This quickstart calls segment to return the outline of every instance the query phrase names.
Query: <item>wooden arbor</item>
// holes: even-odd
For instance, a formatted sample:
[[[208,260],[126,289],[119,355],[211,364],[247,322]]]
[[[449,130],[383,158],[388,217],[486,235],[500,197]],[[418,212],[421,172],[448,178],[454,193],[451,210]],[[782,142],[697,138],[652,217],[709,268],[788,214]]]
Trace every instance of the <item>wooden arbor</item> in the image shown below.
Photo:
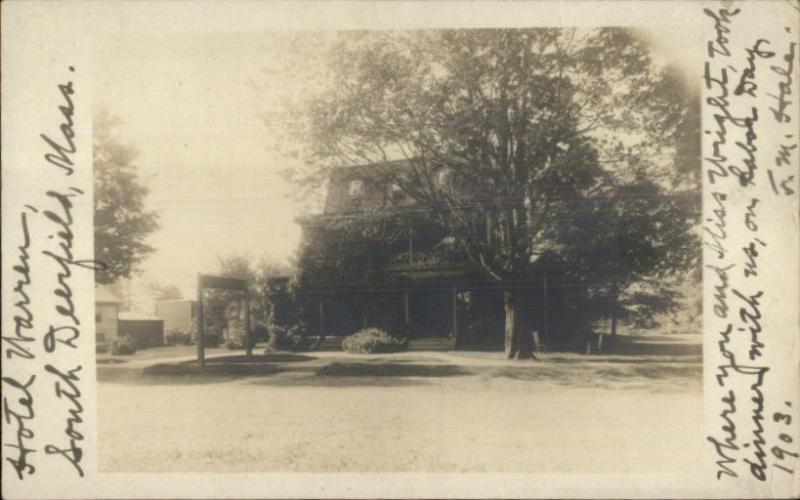
[[[245,307],[246,355],[248,358],[252,357],[252,345],[250,315],[250,304],[247,283],[244,279],[210,276],[198,274],[197,297],[198,304],[197,309],[197,326],[198,330],[197,341],[197,354],[198,360],[201,366],[205,366],[205,334],[204,324],[205,320],[203,303],[205,289],[220,289],[237,291],[241,291],[244,296]]]

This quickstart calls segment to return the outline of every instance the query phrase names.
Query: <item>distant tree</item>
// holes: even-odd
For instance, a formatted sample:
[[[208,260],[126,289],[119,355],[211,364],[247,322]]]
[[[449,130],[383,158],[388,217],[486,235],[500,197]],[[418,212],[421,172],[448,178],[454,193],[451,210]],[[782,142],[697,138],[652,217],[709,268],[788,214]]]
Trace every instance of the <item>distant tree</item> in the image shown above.
[[[152,287],[154,292],[155,300],[159,301],[174,300],[182,299],[183,295],[180,289],[175,285],[170,284],[165,286],[156,285]]]
[[[145,199],[148,192],[138,175],[134,161],[138,153],[133,146],[120,142],[113,134],[113,129],[121,121],[103,110],[94,118],[93,155],[94,181],[94,231],[95,259],[105,265],[105,269],[96,271],[95,280],[99,283],[109,284],[123,278],[130,278],[144,259],[156,250],[146,242],[147,237],[158,228],[157,213],[146,208]]]
[[[341,37],[329,53],[329,84],[307,101],[307,129],[303,136],[308,169],[293,173],[302,185],[319,186],[334,165],[372,163],[374,176],[433,208],[447,208],[433,213],[465,255],[505,290],[505,350],[508,358],[531,358],[532,345],[519,320],[522,306],[516,284],[532,272],[540,255],[554,254],[567,261],[562,269],[588,268],[603,253],[620,257],[596,276],[619,281],[618,288],[642,277],[684,271],[684,255],[698,211],[672,211],[677,216],[652,218],[655,207],[622,202],[609,209],[595,201],[643,190],[658,200],[687,189],[696,189],[696,176],[684,174],[689,167],[674,161],[682,151],[690,161],[691,149],[680,142],[691,136],[685,129],[690,108],[672,72],[654,66],[647,42],[633,30],[599,29],[451,30],[379,34],[363,32]],[[650,222],[626,227],[629,218],[637,215]],[[617,215],[606,219],[591,219],[593,210]],[[392,159],[406,159],[407,168],[395,168]],[[671,243],[657,234],[682,235]]]

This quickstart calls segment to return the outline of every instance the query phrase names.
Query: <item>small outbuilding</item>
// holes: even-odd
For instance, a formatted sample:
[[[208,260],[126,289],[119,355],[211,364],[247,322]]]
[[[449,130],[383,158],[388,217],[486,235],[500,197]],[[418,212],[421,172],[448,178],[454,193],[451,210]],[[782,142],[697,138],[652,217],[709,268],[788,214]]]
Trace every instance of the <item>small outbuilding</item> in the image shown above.
[[[175,330],[186,333],[191,331],[193,322],[197,314],[197,303],[195,300],[178,299],[172,300],[157,301],[156,305],[156,318],[164,320],[164,329],[167,331]]]
[[[164,320],[153,316],[134,312],[119,312],[119,318],[118,333],[120,337],[127,335],[133,338],[138,348],[158,347],[164,345]]]

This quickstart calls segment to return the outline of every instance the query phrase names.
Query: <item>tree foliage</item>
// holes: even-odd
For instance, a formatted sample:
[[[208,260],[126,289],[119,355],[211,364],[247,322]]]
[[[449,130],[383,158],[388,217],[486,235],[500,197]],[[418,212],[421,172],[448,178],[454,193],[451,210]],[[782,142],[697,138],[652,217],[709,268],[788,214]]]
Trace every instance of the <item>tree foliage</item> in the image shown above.
[[[138,175],[135,161],[137,153],[133,146],[123,143],[113,135],[113,128],[121,122],[106,112],[100,112],[94,121],[93,156],[94,180],[94,230],[95,260],[104,263],[104,269],[96,270],[95,282],[107,284],[132,277],[143,260],[156,250],[146,242],[148,236],[158,228],[157,213],[146,208],[145,201],[148,190]]]
[[[519,328],[513,283],[532,273],[543,255],[552,255],[588,289],[612,282],[616,290],[686,272],[697,262],[697,241],[693,229],[699,213],[696,134],[699,122],[693,94],[671,68],[659,68],[653,63],[646,40],[634,31],[612,28],[591,30],[545,29],[355,33],[341,37],[328,54],[330,83],[308,101],[304,142],[308,169],[295,174],[306,185],[319,185],[333,166],[370,163],[374,177],[396,185],[408,196],[432,208],[446,208],[439,220],[467,257],[490,278],[506,288],[506,352],[511,357],[529,357],[531,349]],[[398,168],[395,159],[405,159],[404,168]]]

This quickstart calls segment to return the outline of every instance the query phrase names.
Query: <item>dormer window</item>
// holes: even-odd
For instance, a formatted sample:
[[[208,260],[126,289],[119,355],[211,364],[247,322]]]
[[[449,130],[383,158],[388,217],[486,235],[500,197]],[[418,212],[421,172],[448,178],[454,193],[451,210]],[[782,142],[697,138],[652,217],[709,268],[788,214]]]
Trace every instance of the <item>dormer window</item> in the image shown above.
[[[357,179],[355,180],[351,180],[348,186],[348,193],[351,198],[361,198],[364,194],[364,185],[363,180]]]

